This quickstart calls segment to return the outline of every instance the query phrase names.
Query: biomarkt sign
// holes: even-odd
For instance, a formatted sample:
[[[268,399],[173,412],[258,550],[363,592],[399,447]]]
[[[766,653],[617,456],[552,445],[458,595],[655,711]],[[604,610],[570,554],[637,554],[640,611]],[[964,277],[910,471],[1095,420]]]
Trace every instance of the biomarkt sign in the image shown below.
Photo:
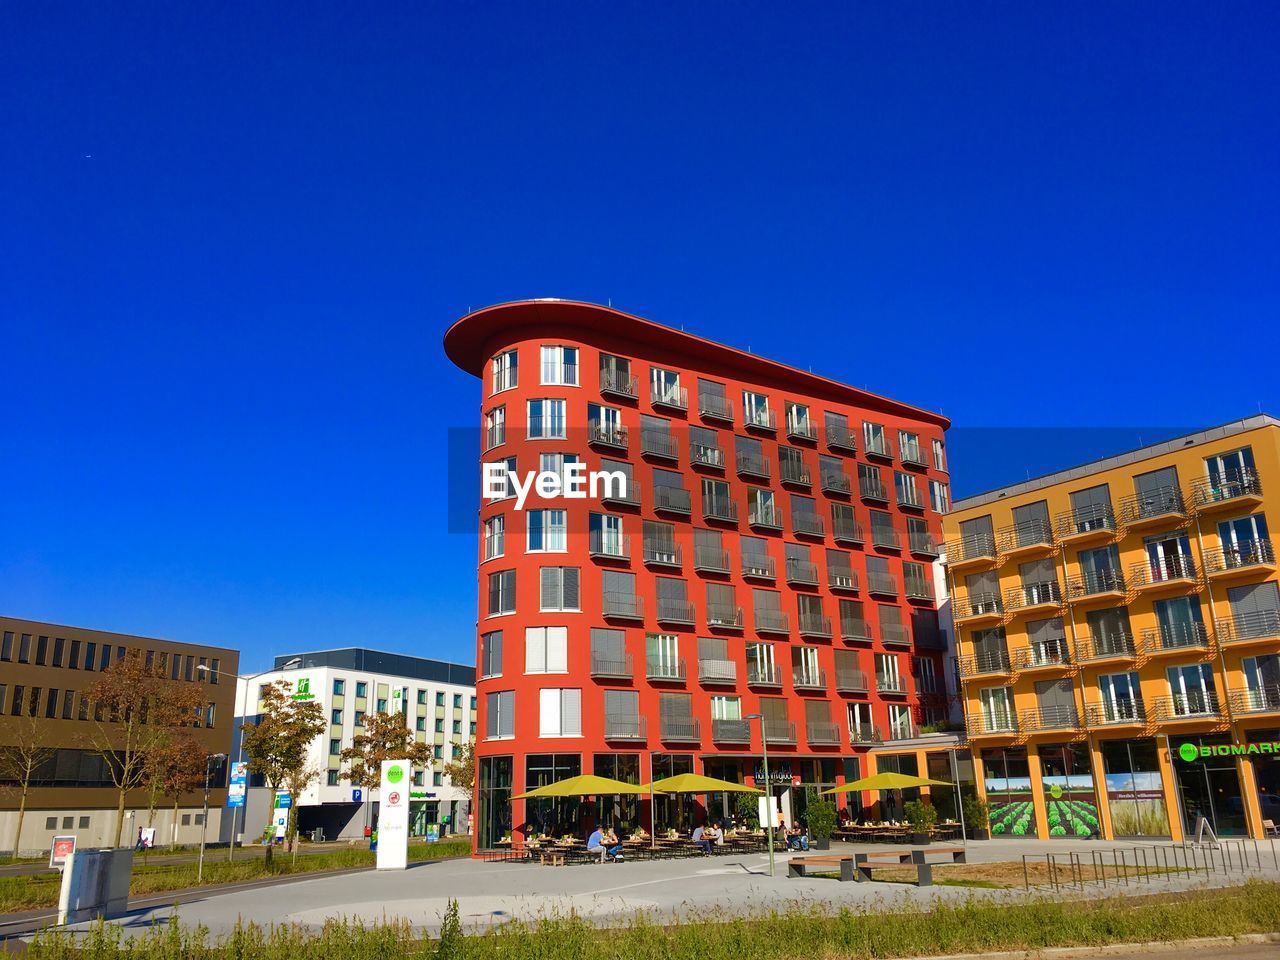
[[[1217,758],[1228,758],[1242,756],[1280,756],[1280,741],[1261,741],[1246,743],[1235,742],[1228,744],[1200,745],[1188,742],[1181,743],[1177,752],[1180,759],[1187,763]]]

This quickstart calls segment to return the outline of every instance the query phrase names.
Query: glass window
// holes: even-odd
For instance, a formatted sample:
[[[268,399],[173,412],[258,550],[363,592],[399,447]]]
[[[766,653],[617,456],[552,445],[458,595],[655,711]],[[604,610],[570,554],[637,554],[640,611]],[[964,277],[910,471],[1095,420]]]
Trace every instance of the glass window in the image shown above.
[[[541,349],[541,382],[545,385],[578,385],[578,348],[549,345],[544,345]]]
[[[491,392],[495,393],[516,387],[518,382],[518,357],[516,349],[495,356],[491,362]]]
[[[528,439],[564,439],[566,435],[566,402],[562,399],[537,399],[528,401]]]

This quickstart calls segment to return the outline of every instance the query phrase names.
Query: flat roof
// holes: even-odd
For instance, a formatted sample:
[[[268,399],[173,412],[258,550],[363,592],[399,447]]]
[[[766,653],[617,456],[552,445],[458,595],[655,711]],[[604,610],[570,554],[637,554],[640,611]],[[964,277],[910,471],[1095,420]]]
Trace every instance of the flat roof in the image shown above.
[[[285,654],[274,658],[274,670],[283,670],[291,660],[300,659],[301,663],[287,669],[300,670],[328,667],[383,674],[414,679],[474,687],[476,682],[476,670],[473,666],[397,653],[355,647]]]
[[[1110,456],[1013,484],[997,488],[954,501],[949,514],[985,505],[1007,497],[1028,493],[1091,476],[1098,473],[1126,466],[1181,450],[1191,446],[1224,439],[1268,426],[1280,426],[1280,421],[1267,414],[1260,414]]]
[[[455,321],[444,335],[444,351],[459,368],[480,377],[490,356],[489,345],[498,334],[515,327],[548,324],[563,324],[591,329],[602,327],[619,336],[670,349],[673,354],[725,362],[749,375],[771,379],[784,379],[795,383],[797,388],[844,397],[843,402],[921,420],[949,429],[950,420],[943,415],[873,393],[739,349],[603,305],[582,301],[545,298],[500,303],[476,310]]]
[[[73,631],[105,637],[112,637],[124,640],[172,644],[201,649],[207,651],[239,655],[240,651],[233,648],[216,646],[205,643],[193,641],[124,633],[96,628],[34,620],[8,615],[0,615],[0,621],[10,621],[16,624],[23,624],[38,630],[57,631]]]

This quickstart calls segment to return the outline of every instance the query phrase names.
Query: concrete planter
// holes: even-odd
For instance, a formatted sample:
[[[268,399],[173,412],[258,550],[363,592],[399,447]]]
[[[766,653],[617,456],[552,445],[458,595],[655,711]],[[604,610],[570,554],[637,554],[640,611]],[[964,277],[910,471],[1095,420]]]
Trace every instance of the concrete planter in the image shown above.
[[[930,836],[926,833],[914,833],[910,835],[910,841],[911,845],[916,846],[927,845],[931,843]]]

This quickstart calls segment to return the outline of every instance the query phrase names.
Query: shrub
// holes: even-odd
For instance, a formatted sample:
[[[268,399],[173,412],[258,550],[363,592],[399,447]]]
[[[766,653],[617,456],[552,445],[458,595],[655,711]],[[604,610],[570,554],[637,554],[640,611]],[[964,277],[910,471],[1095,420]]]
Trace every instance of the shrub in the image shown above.
[[[927,833],[930,828],[936,825],[938,818],[936,809],[922,801],[908,801],[904,806],[905,817],[915,833]]]
[[[986,802],[977,795],[965,797],[963,804],[963,815],[967,826],[972,829],[987,829],[990,825],[988,807]]]
[[[805,813],[808,829],[811,836],[820,840],[830,839],[836,825],[836,808],[833,802],[826,800],[811,800],[807,804]]]
[[[757,794],[737,793],[735,801],[735,814],[751,829],[759,829],[759,811]]]

